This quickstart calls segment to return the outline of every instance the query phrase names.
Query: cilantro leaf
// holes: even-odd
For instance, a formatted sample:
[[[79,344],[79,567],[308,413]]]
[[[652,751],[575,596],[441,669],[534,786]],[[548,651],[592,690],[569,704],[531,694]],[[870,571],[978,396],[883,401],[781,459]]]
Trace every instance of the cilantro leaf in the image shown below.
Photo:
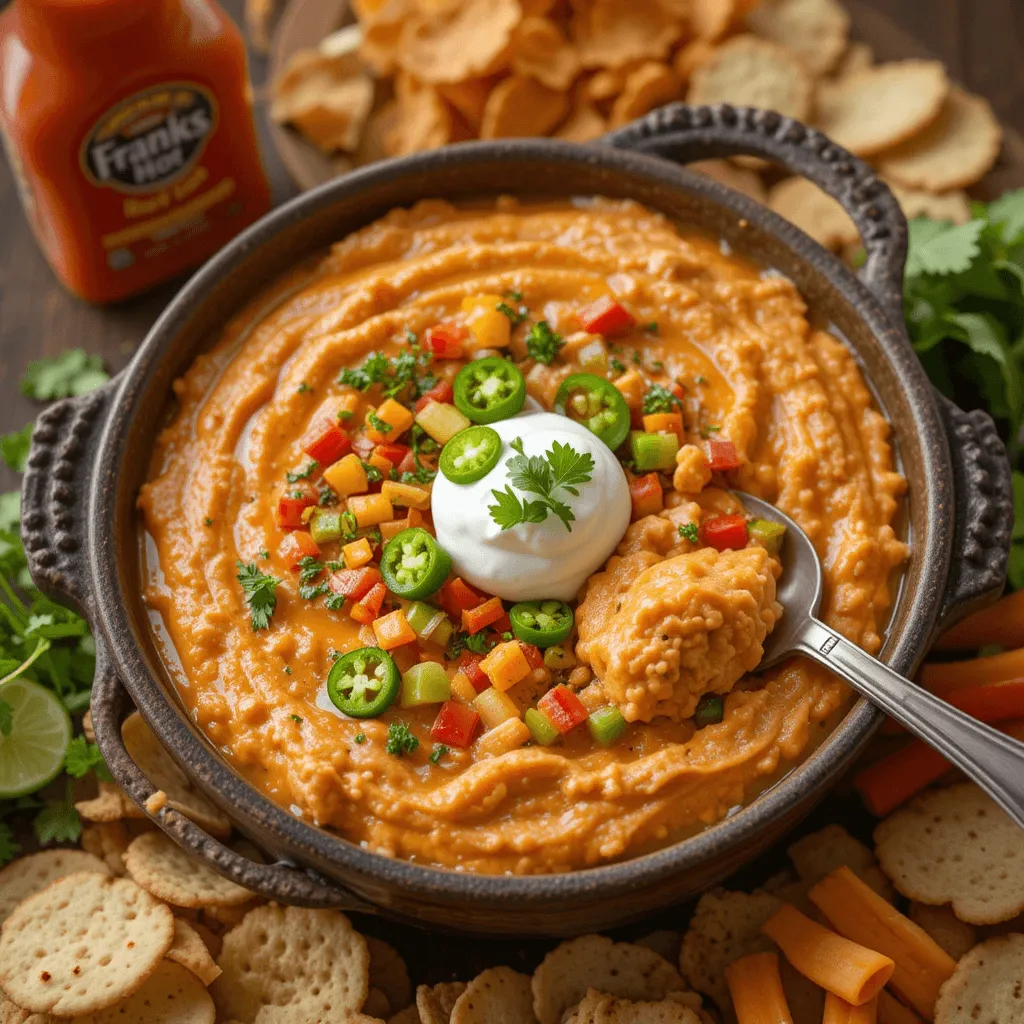
[[[13,707],[5,701],[0,698],[0,735],[5,737],[10,736],[13,726]],[[4,666],[0,666],[1,672]]]
[[[107,782],[113,781],[112,777],[97,744],[89,742],[83,734],[72,739],[65,756],[64,768],[67,774],[75,778],[82,778],[91,772],[95,773],[98,778]]]
[[[99,355],[88,355],[83,349],[72,349],[59,355],[30,362],[20,382],[20,391],[26,396],[35,400],[44,401],[85,394],[107,382],[109,378]]]
[[[985,227],[985,220],[976,219],[961,225],[952,225],[944,222],[916,219],[910,222],[910,246],[906,269],[907,276],[912,278],[923,274],[942,275],[962,273],[968,270],[981,251],[979,240]]]
[[[245,599],[251,613],[252,629],[255,631],[268,628],[277,603],[276,588],[281,581],[260,571],[255,563],[244,564],[239,560],[237,564],[238,571],[237,578],[242,587]]]
[[[653,383],[645,394],[643,400],[643,414],[670,413],[673,409],[682,407],[680,400],[661,384]]]
[[[678,527],[679,536],[693,543],[697,543],[699,537],[697,524],[692,523],[680,524]]]
[[[76,842],[82,831],[82,822],[73,804],[71,787],[69,783],[64,799],[57,801],[48,801],[42,810],[38,813],[33,822],[33,826],[38,841],[42,846],[52,842]]]
[[[553,488],[563,487],[573,495],[579,495],[574,486],[590,481],[595,466],[594,459],[590,453],[579,453],[569,445],[554,441],[549,455],[549,459],[554,478]]]
[[[315,460],[310,460],[300,471],[286,472],[286,478],[288,483],[296,483],[302,480],[307,479],[313,475],[319,467],[319,462]]]
[[[1013,245],[1022,241],[1021,237],[1024,233],[1024,189],[1019,189],[1006,193],[988,206],[987,212],[990,223],[999,227],[1002,240],[1006,245]]]
[[[301,558],[298,563],[300,581],[304,583],[309,583],[316,579],[324,569],[324,564],[312,556],[306,555]]]
[[[361,391],[367,391],[374,383],[379,383],[386,379],[390,368],[389,360],[381,352],[372,352],[361,367],[352,369],[348,368],[344,369],[339,378],[339,384],[353,387]]]
[[[528,355],[539,363],[551,364],[565,343],[561,335],[551,329],[545,320],[532,325],[525,341]]]
[[[450,748],[444,744],[436,744],[428,758],[433,765],[438,765],[442,757],[450,752]]]
[[[493,520],[503,531],[528,521],[524,505],[507,485],[503,492],[492,489],[491,492],[497,503],[487,507]]]
[[[0,822],[0,865],[4,865],[15,858],[21,850],[21,846],[16,840],[12,829],[8,824]]]
[[[0,436],[0,455],[7,466],[15,472],[22,473],[24,469],[29,450],[32,432],[34,424],[28,423],[22,430],[13,432]]]
[[[393,722],[389,725],[387,742],[385,749],[388,754],[399,757],[405,754],[414,752],[420,745],[419,741],[410,731],[408,726],[403,722]]]

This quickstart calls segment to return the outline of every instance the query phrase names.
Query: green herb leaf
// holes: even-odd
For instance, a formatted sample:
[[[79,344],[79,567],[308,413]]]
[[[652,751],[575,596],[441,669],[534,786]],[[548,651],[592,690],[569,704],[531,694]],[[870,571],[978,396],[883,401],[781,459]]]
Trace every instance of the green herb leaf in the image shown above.
[[[84,394],[95,389],[108,381],[109,377],[99,356],[89,355],[82,349],[73,349],[54,357],[48,357],[30,362],[20,382],[20,391],[27,397],[41,401],[46,401]]]
[[[525,341],[528,355],[538,362],[546,364],[552,363],[565,342],[561,335],[551,329],[545,320],[532,325]]]
[[[317,578],[324,569],[324,564],[312,556],[308,555],[302,557],[298,563],[300,581],[304,583],[311,582]]]
[[[109,782],[113,780],[97,744],[89,742],[83,734],[72,739],[65,755],[64,768],[67,774],[75,778],[82,778],[92,772],[102,781]]]
[[[680,400],[662,385],[655,383],[647,391],[643,399],[643,414],[668,413],[682,407]]]
[[[32,432],[34,424],[28,423],[22,430],[9,433],[0,437],[0,456],[8,467],[15,472],[22,473],[24,469],[29,450]]]
[[[316,472],[319,467],[319,462],[315,460],[311,460],[300,471],[290,472],[286,473],[287,482],[293,484],[310,477]]]
[[[391,755],[400,757],[405,754],[414,752],[420,745],[419,741],[410,731],[407,725],[403,722],[392,722],[389,726],[385,751]]]
[[[268,628],[277,603],[276,588],[281,581],[260,571],[255,563],[244,564],[239,560],[237,564],[238,571],[237,578],[242,587],[245,599],[250,609],[252,628],[255,631]]]
[[[450,748],[443,744],[436,744],[428,758],[433,765],[438,765],[442,757],[450,752]]]
[[[962,273],[968,270],[981,251],[979,240],[986,225],[984,220],[972,220],[962,225],[953,225],[943,222],[924,219],[916,219],[910,222],[910,246],[906,269],[907,276],[912,278],[923,274],[940,275]]]
[[[678,530],[679,536],[693,543],[698,543],[698,526],[694,523],[687,523],[678,525]]]
[[[82,822],[73,804],[71,784],[69,782],[64,799],[57,801],[48,801],[32,822],[37,839],[41,846],[53,842],[76,842],[82,833]]]

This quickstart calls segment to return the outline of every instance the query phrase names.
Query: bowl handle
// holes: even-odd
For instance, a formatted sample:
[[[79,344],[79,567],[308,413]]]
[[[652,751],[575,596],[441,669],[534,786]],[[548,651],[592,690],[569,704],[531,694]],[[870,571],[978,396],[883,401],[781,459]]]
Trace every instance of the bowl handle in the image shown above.
[[[166,806],[154,813],[147,810],[146,803],[158,789],[131,758],[121,737],[121,723],[130,707],[128,696],[118,677],[104,645],[98,641],[96,670],[91,699],[91,716],[97,742],[112,775],[126,793],[162,831],[180,847],[226,877],[264,897],[288,904],[315,907],[330,907],[347,911],[374,913],[374,908],[336,883],[320,877],[310,870],[297,868],[283,861],[269,864],[256,863],[226,846],[177,810]]]
[[[753,155],[778,162],[796,174],[805,176],[838,201],[854,221],[864,244],[866,259],[859,275],[899,325],[903,323],[902,282],[907,243],[907,222],[893,194],[871,167],[816,130],[773,111],[722,104],[699,106],[671,103],[599,139],[598,143],[651,154],[682,163],[716,157]],[[795,226],[786,224],[786,231],[800,233]]]
[[[991,417],[981,410],[966,412],[936,391],[937,404],[949,441],[954,481],[954,535],[949,577],[938,622],[941,629],[997,598],[1005,586],[1012,527],[1013,490],[1010,465],[1005,446]]]

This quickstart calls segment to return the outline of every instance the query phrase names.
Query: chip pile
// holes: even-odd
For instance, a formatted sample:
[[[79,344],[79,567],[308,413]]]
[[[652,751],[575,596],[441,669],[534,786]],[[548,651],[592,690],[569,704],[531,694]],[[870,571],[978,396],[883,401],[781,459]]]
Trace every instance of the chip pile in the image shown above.
[[[963,190],[979,181],[999,158],[1002,132],[987,102],[951,84],[941,62],[913,60],[874,65],[870,47],[849,39],[850,18],[838,0],[577,0],[570,5],[543,0],[355,0],[358,23],[327,38],[319,49],[297,53],[274,85],[273,118],[292,125],[326,153],[344,154],[338,169],[464,140],[546,135],[584,143],[676,99],[700,104],[724,102],[768,108],[812,124],[875,166],[892,187],[908,217],[928,216],[960,223],[970,218],[969,199]],[[696,169],[770,206],[833,251],[850,254],[860,246],[856,230],[840,205],[803,178],[786,178],[760,161],[704,160]]]

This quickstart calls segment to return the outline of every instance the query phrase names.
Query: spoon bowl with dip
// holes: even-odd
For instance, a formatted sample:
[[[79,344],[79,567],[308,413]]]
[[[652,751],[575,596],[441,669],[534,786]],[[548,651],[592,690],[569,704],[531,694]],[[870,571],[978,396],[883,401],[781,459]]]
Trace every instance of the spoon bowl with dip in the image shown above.
[[[795,654],[806,655],[842,678],[853,688],[967,774],[999,804],[1020,827],[1024,829],[1024,745],[955,708],[894,671],[817,619],[822,593],[822,568],[816,549],[799,525],[777,508],[744,492],[734,492],[752,514],[787,527],[780,555],[785,570],[778,584],[777,599],[784,609],[783,616],[765,642],[765,652],[758,669],[766,669]]]

